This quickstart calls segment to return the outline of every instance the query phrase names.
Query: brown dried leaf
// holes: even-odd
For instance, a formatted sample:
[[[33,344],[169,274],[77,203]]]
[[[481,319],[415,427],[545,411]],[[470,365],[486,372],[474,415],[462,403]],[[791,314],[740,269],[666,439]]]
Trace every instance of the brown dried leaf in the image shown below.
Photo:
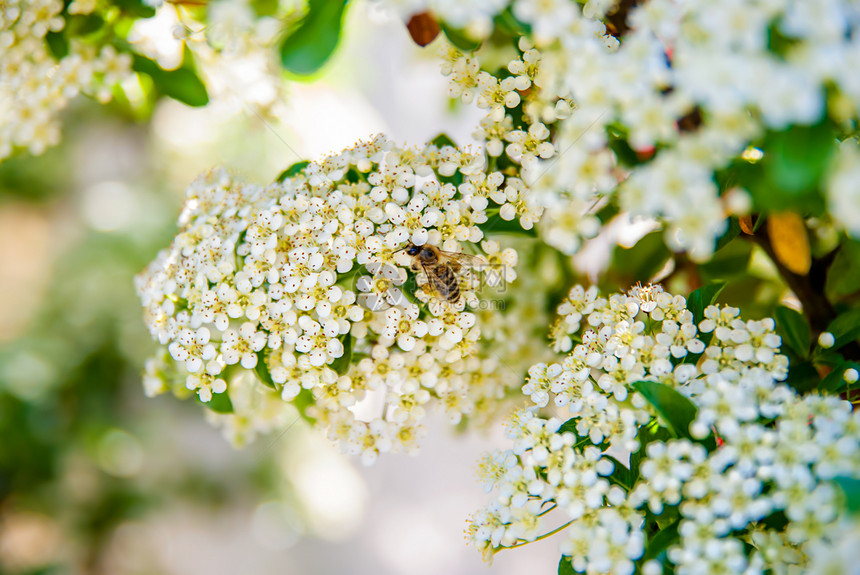
[[[411,17],[407,24],[407,28],[414,42],[420,46],[425,46],[432,42],[438,35],[441,31],[438,23],[430,11],[426,11],[416,14]]]
[[[754,235],[755,231],[752,216],[748,215],[744,215],[738,217],[739,226],[744,234],[749,235]]]
[[[767,219],[767,228],[772,248],[778,261],[790,271],[799,275],[807,275],[811,266],[811,251],[807,231],[801,217],[793,212],[782,212],[769,215]]]

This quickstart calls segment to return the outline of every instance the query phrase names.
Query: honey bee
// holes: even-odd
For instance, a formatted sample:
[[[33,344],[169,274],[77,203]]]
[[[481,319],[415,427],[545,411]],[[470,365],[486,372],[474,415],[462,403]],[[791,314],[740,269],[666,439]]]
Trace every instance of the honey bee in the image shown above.
[[[462,268],[475,266],[483,261],[480,257],[467,254],[444,251],[432,245],[427,244],[419,246],[411,243],[401,250],[412,257],[412,270],[417,271],[422,270],[427,276],[429,285],[436,294],[443,300],[456,305],[460,299],[460,286],[458,274]]]

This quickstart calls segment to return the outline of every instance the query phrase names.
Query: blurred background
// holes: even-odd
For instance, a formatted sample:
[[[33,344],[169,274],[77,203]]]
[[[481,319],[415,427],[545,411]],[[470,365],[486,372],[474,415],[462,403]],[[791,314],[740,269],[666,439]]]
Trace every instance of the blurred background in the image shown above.
[[[141,384],[142,363],[154,347],[144,326],[131,279],[171,241],[186,185],[200,172],[221,164],[250,181],[269,182],[293,162],[335,151],[382,131],[401,144],[420,144],[445,131],[457,142],[468,143],[480,117],[477,110],[451,106],[432,46],[421,50],[410,39],[403,24],[360,2],[350,8],[341,45],[322,73],[311,83],[286,82],[279,97],[261,113],[258,94],[227,81],[206,107],[191,108],[168,98],[160,100],[145,122],[115,107],[101,107],[81,97],[65,112],[62,144],[37,157],[17,156],[0,163],[0,573],[158,574],[297,573],[429,574],[555,572],[558,556],[556,540],[540,541],[516,553],[499,555],[489,570],[462,537],[466,516],[486,501],[473,472],[482,451],[505,444],[501,435],[457,434],[441,419],[434,419],[419,457],[386,456],[369,469],[342,455],[300,421],[237,451],[206,421],[200,404],[167,396],[146,400]],[[163,54],[180,48],[162,11],[139,36]]]

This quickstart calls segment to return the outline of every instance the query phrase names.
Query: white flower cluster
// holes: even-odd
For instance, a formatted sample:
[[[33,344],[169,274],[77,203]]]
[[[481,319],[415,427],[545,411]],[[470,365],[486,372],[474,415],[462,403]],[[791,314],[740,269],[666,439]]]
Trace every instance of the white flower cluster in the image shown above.
[[[860,547],[857,543],[860,539],[860,523],[855,519],[842,518],[839,526],[833,529],[834,536],[827,544],[809,545],[809,563],[804,572],[812,575],[845,574],[854,573],[860,564]]]
[[[486,485],[499,490],[494,502],[474,516],[467,533],[484,556],[543,537],[545,517],[555,517],[563,530],[561,549],[579,573],[662,573],[655,553],[645,559],[645,541],[662,528],[679,534],[667,544],[665,559],[685,574],[786,572],[789,565],[805,566],[810,551],[838,544],[839,490],[832,480],[839,476],[860,477],[860,414],[853,413],[850,404],[835,397],[800,396],[778,380],[787,376],[787,359],[778,353],[779,337],[773,334],[773,320],[743,322],[734,308],[709,306],[697,329],[683,299],[651,286],[606,299],[576,286],[561,307],[562,318],[555,330],[557,349],[571,350],[561,364],[535,365],[523,390],[540,408],[551,402],[569,409],[571,420],[538,417],[534,407],[517,414],[508,430],[514,448],[488,456],[479,468]],[[697,410],[693,423],[674,438],[656,425],[664,419],[632,385],[639,381],[658,382],[688,396]],[[588,325],[574,347],[570,336],[579,333],[581,324]]]
[[[826,191],[831,215],[836,222],[843,226],[847,233],[855,238],[860,238],[860,186],[855,185],[860,177],[860,145],[855,137],[842,142],[836,155],[833,170],[830,175]]]
[[[129,39],[138,51],[156,60],[166,69],[172,69],[182,64],[186,49],[191,52],[201,79],[205,84],[210,99],[229,106],[251,107],[254,111],[264,114],[274,114],[287,98],[277,50],[280,31],[299,15],[298,6],[292,6],[283,13],[272,16],[257,16],[250,2],[243,0],[220,0],[209,3],[205,12],[190,11],[177,4],[167,3],[159,5],[153,18],[136,21],[129,33]]]
[[[733,382],[721,377],[706,377],[707,392],[693,401],[699,408],[696,424],[712,420],[720,446],[709,454],[703,445],[684,439],[649,444],[640,469],[642,480],[629,494],[632,505],[647,505],[651,513],[660,514],[670,506],[676,506],[680,516],[678,544],[668,549],[668,559],[678,567],[678,573],[712,573],[728,568],[733,572],[763,573],[766,569],[783,573],[791,564],[803,566],[811,549],[830,546],[841,530],[836,523],[840,513],[840,492],[832,480],[838,476],[860,476],[860,417],[852,411],[850,404],[837,398],[813,395],[801,398],[785,385],[775,383],[769,373],[754,368]],[[750,543],[756,550],[747,554],[743,544]],[[793,549],[795,553],[785,554],[783,548]]]
[[[499,491],[495,500],[472,517],[466,535],[483,553],[488,561],[499,550],[520,545],[543,537],[545,516],[556,511],[551,517],[562,516],[566,521],[562,527],[567,535],[563,551],[574,558],[574,568],[596,573],[632,573],[633,560],[640,557],[644,549],[641,514],[626,502],[627,495],[621,487],[611,484],[608,478],[616,466],[599,448],[592,445],[584,448],[572,431],[560,429],[562,420],[539,418],[532,409],[516,413],[508,428],[508,434],[514,442],[514,449],[488,455],[479,465],[479,474],[488,492],[495,487]]]
[[[381,136],[318,162],[312,162],[282,181],[265,187],[238,183],[220,169],[204,175],[190,186],[177,237],[136,280],[151,333],[169,352],[176,375],[164,377],[171,367],[154,361],[146,379],[149,394],[173,388],[178,378],[205,402],[225,391],[232,399],[231,378],[238,367],[256,371],[283,400],[310,403],[304,414],[329,430],[330,436],[371,463],[379,452],[415,449],[426,407],[435,402],[455,424],[465,417],[480,419],[501,409],[506,390],[516,385],[535,356],[510,356],[507,347],[514,331],[529,340],[529,326],[544,326],[546,316],[523,303],[501,310],[482,307],[478,289],[484,289],[504,304],[506,295],[498,293],[516,278],[517,251],[484,238],[494,222],[488,222],[487,182],[482,157],[450,146],[398,149]],[[413,259],[402,250],[410,242],[456,252],[479,245],[485,253],[480,270],[460,269],[460,299],[452,302],[436,296],[423,272],[416,274],[417,285],[405,285]]]
[[[497,73],[498,60],[508,53],[489,42],[475,54],[465,55],[446,45],[443,49],[443,72],[451,78],[451,94],[490,110],[476,137],[486,140],[489,156],[523,166],[522,178],[546,212],[540,228],[546,241],[570,254],[599,230],[592,211],[608,195],[628,214],[663,221],[667,246],[706,260],[726,227],[726,214],[750,208],[748,202],[723,202],[714,174],[742,156],[750,143],[766,131],[817,123],[828,115],[842,122],[857,117],[860,110],[860,83],[855,72],[860,62],[860,12],[851,1],[756,0],[749,2],[650,0],[631,7],[623,22],[616,16],[617,0],[589,1],[584,6],[569,0],[516,0],[510,3],[511,14],[531,29],[519,38],[519,56]],[[860,193],[851,184],[860,164],[857,154],[845,149],[828,188],[829,213],[857,238],[860,215]],[[616,158],[621,142],[636,165],[621,169]],[[737,189],[734,198],[747,197]],[[480,69],[485,58],[489,70]]]
[[[634,287],[628,294],[614,294],[608,298],[600,297],[595,288],[574,287],[559,308],[560,317],[550,330],[555,351],[570,352],[561,363],[537,364],[531,367],[523,391],[539,407],[545,407],[551,399],[557,407],[567,406],[571,415],[577,418],[577,431],[597,445],[607,440],[610,445],[629,451],[635,451],[637,429],[650,418],[641,395],[635,394],[628,400],[631,385],[642,380],[655,381],[678,388],[688,395],[707,400],[701,376],[718,376],[730,382],[750,368],[760,368],[775,380],[785,379],[789,360],[778,352],[781,339],[773,333],[774,323],[772,319],[741,321],[738,308],[710,306],[704,311],[704,318],[697,327],[683,297],[667,293],[659,286]],[[713,421],[702,420],[694,429],[704,428],[706,436]]]
[[[60,141],[60,114],[74,97],[82,93],[93,96],[103,103],[110,100],[112,87],[130,75],[131,58],[126,54],[117,53],[111,45],[99,48],[80,42],[70,42],[68,55],[58,60],[51,53],[45,39],[48,33],[62,31],[66,23],[62,14],[63,2],[59,0],[5,0],[0,7],[0,160],[9,156],[17,149],[24,149],[33,154],[39,154]],[[79,0],[69,6],[70,13],[80,13],[93,8],[90,4]]]

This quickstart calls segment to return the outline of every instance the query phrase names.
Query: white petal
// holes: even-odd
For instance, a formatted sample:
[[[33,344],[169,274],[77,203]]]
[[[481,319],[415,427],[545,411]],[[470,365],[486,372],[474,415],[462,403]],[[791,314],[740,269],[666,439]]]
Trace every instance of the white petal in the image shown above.
[[[252,369],[256,367],[258,359],[256,354],[248,353],[242,355],[241,361],[241,365],[246,369]]]

